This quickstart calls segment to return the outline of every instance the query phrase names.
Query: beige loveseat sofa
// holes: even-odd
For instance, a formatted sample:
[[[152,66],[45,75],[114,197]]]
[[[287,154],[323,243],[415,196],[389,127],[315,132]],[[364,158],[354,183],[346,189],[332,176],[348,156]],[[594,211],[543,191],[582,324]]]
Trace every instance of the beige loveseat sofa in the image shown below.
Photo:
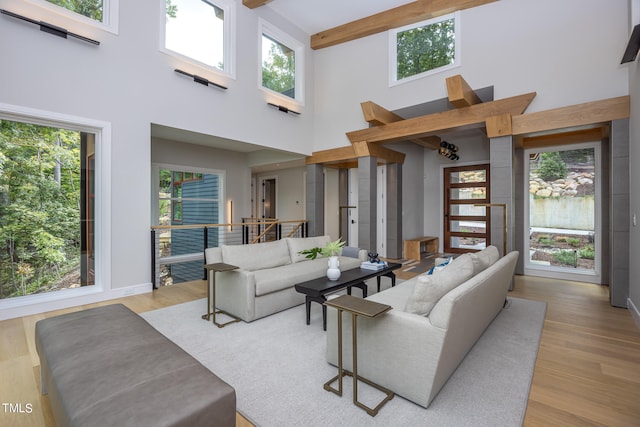
[[[376,319],[358,318],[358,374],[426,408],[431,402],[477,340],[503,307],[519,254],[514,251],[499,259],[497,249],[490,247],[472,257],[470,254],[461,255],[448,266],[430,276],[419,276],[367,298],[394,307],[388,313]],[[327,361],[337,367],[337,311],[331,308],[327,314]],[[352,371],[352,323],[350,314],[343,312],[343,368]]]
[[[328,265],[328,258],[322,257],[311,260],[298,252],[315,247],[324,247],[330,240],[329,235],[304,238],[286,238],[273,242],[245,245],[233,245],[205,249],[206,264],[221,262],[237,266],[237,270],[216,273],[216,307],[248,322],[255,320],[300,304],[304,303],[304,296],[295,290],[294,285],[301,282],[325,276]],[[341,271],[359,267],[362,261],[367,260],[367,251],[350,248],[345,248],[343,254],[352,249],[351,256],[339,256],[339,267]]]

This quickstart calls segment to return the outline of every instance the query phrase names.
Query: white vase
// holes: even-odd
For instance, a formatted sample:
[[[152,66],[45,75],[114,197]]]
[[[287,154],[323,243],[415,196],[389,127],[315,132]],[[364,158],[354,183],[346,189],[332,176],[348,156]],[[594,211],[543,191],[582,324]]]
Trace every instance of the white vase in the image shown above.
[[[341,274],[341,272],[338,267],[339,267],[339,260],[337,256],[331,256],[328,261],[327,278],[332,281],[338,280]]]

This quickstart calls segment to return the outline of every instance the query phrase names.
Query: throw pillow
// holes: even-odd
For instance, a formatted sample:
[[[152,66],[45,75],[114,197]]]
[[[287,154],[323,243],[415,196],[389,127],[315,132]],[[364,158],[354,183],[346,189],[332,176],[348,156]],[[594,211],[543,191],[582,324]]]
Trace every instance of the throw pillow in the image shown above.
[[[470,255],[464,254],[451,262],[451,268],[446,268],[431,275],[423,275],[418,278],[413,293],[408,299],[404,311],[425,316],[428,316],[433,308],[441,298],[454,288],[473,277],[473,262]]]
[[[434,272],[439,271],[443,269],[451,263],[453,259],[453,257],[448,257],[445,261],[437,265],[435,265],[428,270],[426,274],[431,276]]]
[[[474,276],[487,268],[492,264],[490,254],[483,250],[475,253],[470,253],[473,262],[474,270]]]
[[[487,253],[490,259],[490,264],[488,265],[493,265],[500,257],[499,251],[498,250],[496,246],[490,245],[481,252]]]
[[[354,258],[358,258],[360,249],[356,247],[344,246],[341,252],[341,256]]]

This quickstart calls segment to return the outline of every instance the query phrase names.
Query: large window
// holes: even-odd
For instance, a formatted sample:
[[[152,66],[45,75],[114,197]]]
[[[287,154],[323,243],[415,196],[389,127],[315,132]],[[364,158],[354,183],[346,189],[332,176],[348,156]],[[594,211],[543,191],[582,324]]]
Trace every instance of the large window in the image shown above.
[[[160,229],[158,239],[161,259],[168,261],[161,266],[160,276],[161,284],[165,285],[193,280],[202,279],[202,263],[201,258],[204,245],[208,247],[217,246],[219,231],[217,227],[210,227],[207,232],[207,243],[205,240],[204,227],[193,227],[199,225],[217,224],[223,221],[224,215],[222,204],[222,185],[224,173],[221,171],[191,170],[163,165],[156,166],[158,187],[157,224],[164,227]],[[197,261],[190,260],[194,255]]]
[[[164,51],[205,67],[231,75],[233,71],[232,62],[232,25],[233,3],[226,0],[167,0],[165,7],[164,22]]]
[[[4,250],[0,251],[0,300],[27,298],[56,291],[88,287],[98,284],[99,270],[104,270],[106,259],[99,260],[99,255],[105,256],[102,238],[105,228],[100,210],[106,207],[101,189],[103,162],[102,131],[81,125],[7,113],[0,106],[0,240]]]
[[[529,197],[525,199],[525,206],[529,213],[526,215],[525,240],[530,245],[525,258],[525,274],[576,280],[600,284],[601,247],[603,238],[601,231],[601,210],[600,147],[599,143],[588,143],[553,147],[545,150],[539,149],[531,149],[526,151],[528,159],[526,166],[528,177],[526,184]]]
[[[390,74],[391,84],[411,80],[448,69],[458,65],[460,61],[459,36],[459,14],[452,14],[390,31]]]
[[[286,34],[266,22],[261,21],[261,41],[261,67],[260,71],[261,79],[261,88],[278,95],[293,99],[299,103],[303,103],[303,45]]]

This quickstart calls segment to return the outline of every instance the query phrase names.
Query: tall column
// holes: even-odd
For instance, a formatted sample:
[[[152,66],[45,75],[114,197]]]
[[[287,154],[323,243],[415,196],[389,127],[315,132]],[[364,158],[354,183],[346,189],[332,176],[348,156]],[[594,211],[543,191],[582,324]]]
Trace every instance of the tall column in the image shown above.
[[[629,137],[629,119],[611,121],[611,129],[609,165],[610,163],[609,202],[609,283],[611,305],[619,307],[627,307],[629,290],[629,254],[630,242],[629,238],[631,217],[630,216],[630,199],[629,192],[630,186]],[[603,255],[602,260],[607,263],[607,258]]]
[[[319,236],[324,235],[324,179],[323,166],[318,164],[307,165],[306,190],[306,218],[308,221],[308,236]]]
[[[498,207],[491,208],[491,238],[492,244],[498,248],[502,256],[504,256],[503,250],[504,244],[504,232],[505,226],[507,231],[506,249],[507,253],[514,249],[514,233],[515,229],[514,220],[515,189],[514,170],[514,145],[512,136],[504,136],[502,137],[491,138],[490,143],[490,179],[491,203],[498,204],[506,204],[506,224],[504,224],[504,213],[502,208]]]
[[[358,157],[358,180],[359,184],[358,203],[358,246],[369,251],[375,251],[377,247],[377,161],[375,157]]]
[[[387,182],[386,215],[387,221],[386,225],[387,233],[387,258],[402,258],[403,244],[402,219],[402,164],[397,163],[387,165]]]

